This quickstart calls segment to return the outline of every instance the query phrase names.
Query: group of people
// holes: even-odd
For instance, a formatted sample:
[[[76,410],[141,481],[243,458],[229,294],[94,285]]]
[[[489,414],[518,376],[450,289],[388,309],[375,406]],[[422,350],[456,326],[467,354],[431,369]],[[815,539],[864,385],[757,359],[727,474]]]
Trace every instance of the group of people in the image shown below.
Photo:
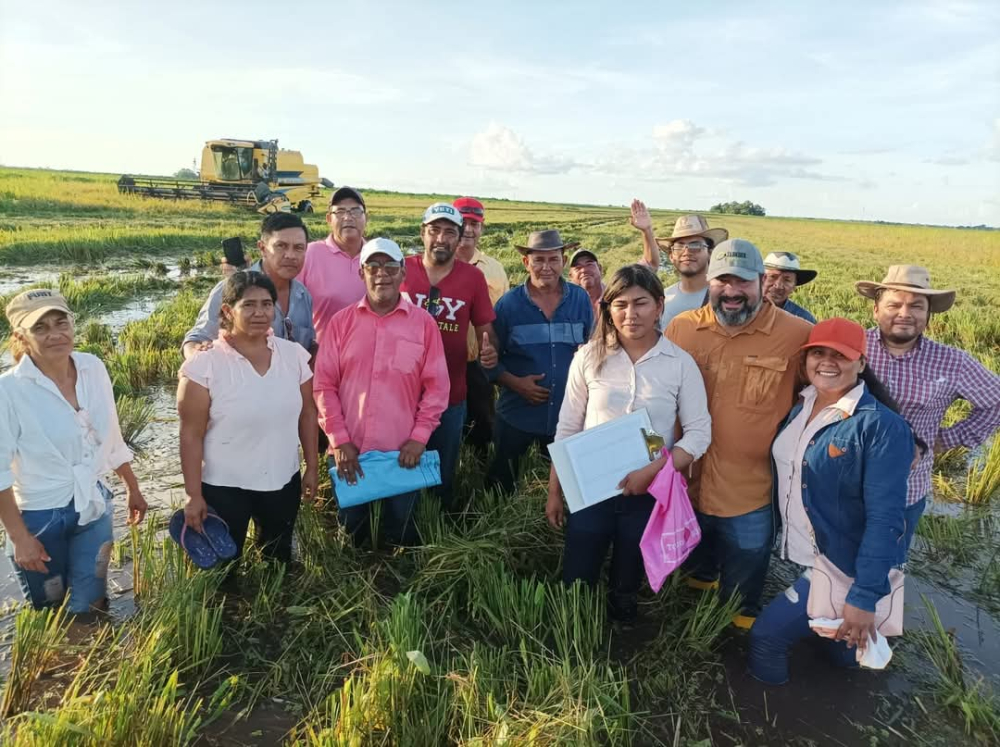
[[[656,237],[646,205],[633,201],[630,222],[642,234],[643,258],[606,276],[598,254],[549,230],[535,231],[518,247],[527,280],[511,288],[503,265],[480,249],[486,209],[471,196],[427,207],[421,222],[422,251],[408,256],[390,238],[366,237],[368,210],[361,192],[342,186],[329,199],[327,237],[310,242],[306,225],[295,214],[270,214],[262,224],[257,263],[233,272],[213,289],[184,341],[178,400],[186,525],[197,532],[210,512],[224,520],[241,550],[251,521],[264,556],[288,562],[299,502],[316,497],[321,454],[334,474],[350,485],[364,479],[364,454],[396,451],[401,468],[416,468],[426,449],[440,454],[442,510],[459,511],[466,499],[454,485],[463,441],[488,460],[487,486],[513,495],[525,453],[564,438],[643,408],[666,444],[663,456],[623,477],[617,497],[567,515],[556,471],[551,471],[545,513],[553,527],[564,527],[563,579],[597,583],[610,548],[607,609],[615,620],[633,620],[643,576],[639,542],[654,503],[648,488],[667,461],[684,474],[703,538],[683,568],[689,585],[741,600],[735,625],[751,629],[751,672],[766,683],[784,682],[790,645],[807,634],[810,569],[820,557],[852,581],[832,652],[847,663],[849,647],[864,647],[875,626],[875,603],[889,592],[889,572],[902,564],[929,494],[934,450],[983,444],[1000,426],[1000,379],[969,354],[924,336],[934,314],[948,311],[956,293],[934,289],[924,267],[892,266],[882,282],[858,282],[856,291],[873,302],[874,326],[868,330],[842,317],[819,321],[789,296],[817,276],[788,251],[768,253],[693,214],[678,218],[669,237]],[[6,308],[17,366],[0,378],[0,517],[9,537],[8,550],[26,595],[38,607],[68,597],[71,612],[102,606],[113,513],[103,475],[114,469],[126,484],[131,521],[141,521],[146,508],[118,427],[109,377],[98,358],[73,350],[73,316],[56,291],[32,290],[17,296]],[[380,537],[372,536],[371,504],[341,508],[339,518],[356,542],[420,543],[413,513],[421,495],[414,492],[380,499]],[[763,607],[764,583],[776,538],[782,555],[805,569],[793,586]],[[944,411],[959,398],[971,406],[966,418],[944,428]],[[664,250],[679,280],[665,289],[657,275]]]

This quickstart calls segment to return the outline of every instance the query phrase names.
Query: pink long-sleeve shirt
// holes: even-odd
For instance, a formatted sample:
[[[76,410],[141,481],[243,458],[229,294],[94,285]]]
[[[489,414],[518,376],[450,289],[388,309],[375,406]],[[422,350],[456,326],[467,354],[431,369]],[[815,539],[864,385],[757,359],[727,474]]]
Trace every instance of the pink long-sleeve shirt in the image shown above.
[[[315,368],[314,393],[319,413],[319,424],[330,439],[331,448],[350,442],[361,452],[399,450],[407,440],[414,440],[426,445],[448,403],[450,382],[438,325],[426,311],[401,298],[394,310],[384,316],[374,313],[366,297],[337,313],[329,323],[326,338],[320,347]]]

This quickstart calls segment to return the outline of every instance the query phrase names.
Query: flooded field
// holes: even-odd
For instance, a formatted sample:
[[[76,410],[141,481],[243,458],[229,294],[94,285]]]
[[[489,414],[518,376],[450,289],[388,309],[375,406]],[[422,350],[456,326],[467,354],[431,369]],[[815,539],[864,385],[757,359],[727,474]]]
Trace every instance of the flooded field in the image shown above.
[[[151,404],[134,436],[136,473],[152,511],[146,527],[131,533],[124,524],[124,503],[117,480],[116,549],[110,578],[111,624],[67,623],[20,610],[18,588],[6,559],[0,560],[0,601],[3,605],[0,675],[5,681],[8,720],[0,734],[27,744],[130,744],[106,735],[136,735],[135,743],[226,745],[440,744],[829,745],[921,745],[996,744],[1000,738],[1000,498],[995,486],[974,506],[963,500],[994,452],[953,452],[938,456],[936,494],[915,538],[906,589],[906,635],[893,642],[894,660],[885,672],[835,670],[808,641],[794,650],[790,685],[765,688],[746,674],[746,634],[732,629],[725,604],[670,579],[659,595],[643,594],[639,622],[625,629],[606,620],[602,595],[564,588],[557,578],[563,540],[543,520],[545,465],[532,461],[515,496],[501,499],[481,491],[484,465],[465,452],[458,482],[471,507],[454,521],[441,519],[432,500],[424,500],[419,519],[424,546],[397,552],[353,548],[329,503],[304,507],[296,540],[296,562],[286,572],[248,553],[236,583],[193,570],[163,533],[163,517],[183,500],[174,399],[180,340],[218,274],[210,254],[225,235],[253,236],[254,219],[196,206],[178,207],[177,222],[150,217],[148,239],[111,236],[83,208],[56,239],[32,216],[17,232],[0,233],[0,297],[36,284],[57,284],[74,299],[80,346],[103,357],[119,395]],[[818,316],[840,309],[862,321],[867,310],[842,290],[864,267],[866,277],[891,260],[922,254],[930,265],[945,244],[959,261],[932,267],[961,288],[1000,252],[1000,246],[972,247],[979,234],[866,225],[848,254],[835,237],[854,226],[734,217],[732,229],[762,244],[792,246],[822,267],[822,279],[805,299]],[[517,279],[519,257],[510,247],[542,219],[599,251],[609,269],[635,258],[639,245],[621,210],[587,214],[577,208],[500,204],[483,242]],[[935,337],[968,349],[996,370],[1000,324],[969,304],[948,313],[934,328]],[[415,236],[420,200],[405,195],[371,195],[372,235]],[[774,559],[767,596],[778,594],[796,578],[796,568]],[[999,270],[978,291],[1000,306]],[[129,203],[133,228],[142,226],[142,202]],[[18,222],[20,209],[0,200],[0,213]],[[909,237],[905,247],[887,251],[901,232]],[[315,235],[323,235],[322,215],[308,223]],[[49,260],[29,263],[32,250]]]

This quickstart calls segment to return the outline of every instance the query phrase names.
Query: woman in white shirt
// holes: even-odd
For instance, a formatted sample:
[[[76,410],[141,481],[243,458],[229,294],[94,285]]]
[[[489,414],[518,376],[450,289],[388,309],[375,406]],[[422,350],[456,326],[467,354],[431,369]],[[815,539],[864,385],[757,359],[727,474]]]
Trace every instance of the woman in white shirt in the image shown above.
[[[37,289],[18,294],[5,309],[12,330],[11,347],[17,366],[0,377],[0,518],[8,537],[7,550],[26,598],[37,608],[60,604],[68,593],[67,610],[76,614],[106,607],[106,578],[113,540],[113,495],[101,481],[108,471],[115,471],[126,485],[130,524],[140,522],[148,509],[130,465],[132,454],[122,439],[110,378],[102,362],[93,355],[74,351],[74,321],[68,305],[60,293],[47,289]]]
[[[571,365],[555,439],[562,439],[645,407],[655,431],[664,438],[675,468],[683,471],[709,447],[711,423],[702,376],[690,355],[663,337],[659,324],[664,302],[663,285],[652,271],[641,265],[629,265],[617,271],[603,294],[593,339],[576,353]],[[663,456],[646,467],[631,472],[621,481],[622,494],[564,517],[564,506],[556,470],[551,469],[546,515],[553,528],[566,524],[563,570],[564,583],[581,580],[594,585],[598,580],[610,544],[613,548],[609,578],[609,612],[615,619],[630,620],[636,615],[636,596],[642,580],[642,563],[639,542],[655,501],[648,493],[649,486],[666,461]],[[679,419],[683,436],[674,443],[674,427]]]
[[[186,525],[199,532],[209,507],[226,522],[241,553],[251,517],[255,522],[257,541],[266,557],[288,562],[291,558],[292,536],[301,498],[311,500],[316,494],[318,477],[317,422],[308,352],[302,346],[270,334],[277,296],[273,282],[263,273],[242,271],[229,276],[223,289],[219,338],[212,347],[189,358],[181,367],[178,394],[181,463],[187,497],[184,510]],[[299,443],[306,462],[305,475],[300,475]]]

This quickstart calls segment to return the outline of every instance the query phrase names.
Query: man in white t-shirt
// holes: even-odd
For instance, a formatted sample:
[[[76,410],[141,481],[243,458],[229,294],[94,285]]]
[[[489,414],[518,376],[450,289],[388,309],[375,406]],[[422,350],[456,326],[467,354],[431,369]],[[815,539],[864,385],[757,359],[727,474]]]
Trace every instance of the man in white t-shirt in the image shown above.
[[[679,217],[675,223],[671,238],[658,238],[654,236],[651,217],[643,202],[637,199],[632,201],[630,224],[643,233],[643,259],[639,262],[658,272],[660,264],[660,248],[667,249],[672,266],[680,277],[679,281],[664,289],[665,296],[663,313],[660,320],[661,329],[665,329],[671,320],[681,312],[697,309],[708,302],[708,283],[706,272],[712,250],[715,245],[728,238],[728,230],[721,228],[710,228],[701,215],[686,215]]]

